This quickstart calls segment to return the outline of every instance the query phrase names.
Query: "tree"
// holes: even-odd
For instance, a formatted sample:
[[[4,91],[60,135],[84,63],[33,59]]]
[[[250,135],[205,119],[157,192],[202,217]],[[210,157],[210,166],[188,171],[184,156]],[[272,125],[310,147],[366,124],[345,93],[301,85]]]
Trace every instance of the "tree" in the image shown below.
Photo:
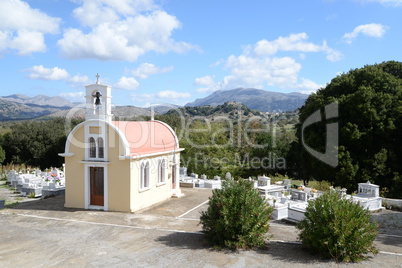
[[[369,180],[372,182],[388,188],[390,197],[402,197],[402,182],[401,178],[402,168],[400,161],[402,154],[402,96],[402,62],[389,61],[352,70],[333,79],[326,87],[319,90],[314,94],[310,95],[305,104],[300,110],[300,122],[297,126],[297,134],[298,140],[292,147],[295,152],[294,159],[294,170],[296,175],[305,181],[312,179],[319,180],[327,180],[335,185],[345,187],[352,191],[357,189],[357,183]],[[338,165],[333,167],[313,157],[306,149],[302,142],[303,122],[316,111],[320,111],[325,119],[324,106],[335,102],[339,105],[339,116],[328,121],[324,120],[306,127],[303,134],[304,143],[323,154],[327,150],[338,149]],[[326,134],[327,123],[339,123],[339,142],[338,147],[326,148]]]
[[[6,163],[25,164],[41,168],[42,169],[53,167],[60,167],[64,159],[57,154],[63,152],[67,136],[67,131],[65,129],[66,122],[64,118],[57,118],[46,121],[28,121],[20,123],[17,123],[11,126],[11,132],[4,134],[0,145],[4,148],[7,153],[5,161]],[[74,126],[80,122],[80,120],[72,120],[72,126]]]
[[[213,190],[213,195],[209,199],[209,206],[207,210],[202,212],[200,219],[207,241],[212,245],[218,248],[226,247],[232,249],[247,249],[264,246],[267,233],[269,229],[269,222],[271,214],[273,210],[260,196],[258,191],[253,188],[253,181],[241,180],[238,181],[230,180],[224,182],[221,189],[217,189]]]
[[[3,148],[0,146],[0,165],[3,163],[6,157],[6,154]]]

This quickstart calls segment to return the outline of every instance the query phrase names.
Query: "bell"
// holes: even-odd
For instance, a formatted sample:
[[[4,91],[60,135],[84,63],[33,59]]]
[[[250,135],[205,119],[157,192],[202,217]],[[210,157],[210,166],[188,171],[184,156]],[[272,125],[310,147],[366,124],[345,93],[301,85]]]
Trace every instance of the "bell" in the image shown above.
[[[97,91],[96,93],[92,95],[95,99],[96,97],[95,101],[95,105],[99,105],[101,104],[101,100],[100,97],[102,96],[101,92]]]

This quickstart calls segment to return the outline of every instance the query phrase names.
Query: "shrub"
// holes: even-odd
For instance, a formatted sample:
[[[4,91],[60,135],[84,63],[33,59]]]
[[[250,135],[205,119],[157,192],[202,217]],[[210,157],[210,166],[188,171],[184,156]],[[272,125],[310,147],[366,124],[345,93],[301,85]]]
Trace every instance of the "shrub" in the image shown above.
[[[200,220],[206,240],[212,245],[218,248],[225,247],[231,249],[247,249],[260,247],[265,245],[266,234],[269,229],[269,221],[273,210],[260,196],[258,191],[253,188],[253,181],[241,180],[238,181],[230,180],[223,182],[222,189],[217,189],[213,190],[213,195],[209,199],[209,206],[207,210],[202,212]]]
[[[320,181],[312,180],[314,181],[309,181],[308,184],[309,187],[314,188],[320,191],[324,191],[322,192],[328,191],[331,186],[331,183],[327,181],[323,180],[324,181]]]
[[[325,258],[331,258],[337,261],[356,262],[365,258],[364,255],[370,252],[375,254],[378,253],[377,249],[373,246],[373,242],[377,234],[377,225],[370,222],[370,213],[367,209],[363,209],[359,204],[355,203],[348,199],[341,198],[337,192],[333,191],[329,191],[314,201],[310,201],[305,214],[305,219],[298,223],[297,228],[301,230],[299,237],[303,244],[310,252],[318,254]]]

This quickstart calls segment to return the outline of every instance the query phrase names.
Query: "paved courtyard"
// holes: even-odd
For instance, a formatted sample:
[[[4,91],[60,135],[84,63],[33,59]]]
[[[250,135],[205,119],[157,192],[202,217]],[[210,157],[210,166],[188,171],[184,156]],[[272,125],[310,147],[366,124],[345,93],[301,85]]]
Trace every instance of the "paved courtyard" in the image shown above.
[[[271,222],[270,233],[272,237],[266,249],[236,252],[213,250],[204,244],[199,223],[200,211],[206,209],[211,189],[183,189],[185,197],[178,199],[172,199],[137,213],[130,213],[91,211],[64,208],[64,197],[60,197],[24,202],[13,208],[0,211],[0,267],[111,267],[278,267],[350,267],[402,267],[402,213],[389,211],[372,215],[380,224],[380,234],[374,243],[381,253],[363,262],[356,264],[339,264],[332,261],[324,261],[305,252],[297,240],[297,229],[292,225],[277,221]]]

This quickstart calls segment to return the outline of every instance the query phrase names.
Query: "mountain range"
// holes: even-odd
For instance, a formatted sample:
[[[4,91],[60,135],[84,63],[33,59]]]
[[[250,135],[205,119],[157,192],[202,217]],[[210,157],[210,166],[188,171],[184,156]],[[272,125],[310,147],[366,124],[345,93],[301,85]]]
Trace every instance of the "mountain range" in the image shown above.
[[[232,101],[244,104],[249,108],[261,111],[262,112],[278,112],[293,111],[301,107],[305,102],[308,96],[307,94],[297,93],[282,93],[250,88],[236,88],[238,89],[226,90],[219,90],[204,98],[194,100],[194,102],[188,103],[184,106],[191,106],[191,107],[208,105],[215,106],[223,104],[228,101]]]
[[[226,102],[236,102],[241,103],[254,110],[258,110],[264,112],[276,112],[293,111],[301,107],[309,95],[298,93],[281,93],[249,88],[239,88],[231,90],[219,90],[204,98],[197,99],[193,102],[186,104],[187,107],[203,106],[207,105],[212,106],[222,105]],[[71,102],[59,96],[53,97],[42,95],[31,97],[21,94],[15,94],[7,96],[0,97],[0,121],[33,119],[43,117],[48,117],[65,116],[72,110],[70,109],[80,104]],[[132,106],[114,106],[112,109],[113,114],[118,117],[150,116],[150,109]],[[155,107],[155,113],[165,113],[173,107],[178,107],[177,105],[167,106]],[[80,117],[84,117],[84,108],[79,108],[74,112],[74,116]]]

